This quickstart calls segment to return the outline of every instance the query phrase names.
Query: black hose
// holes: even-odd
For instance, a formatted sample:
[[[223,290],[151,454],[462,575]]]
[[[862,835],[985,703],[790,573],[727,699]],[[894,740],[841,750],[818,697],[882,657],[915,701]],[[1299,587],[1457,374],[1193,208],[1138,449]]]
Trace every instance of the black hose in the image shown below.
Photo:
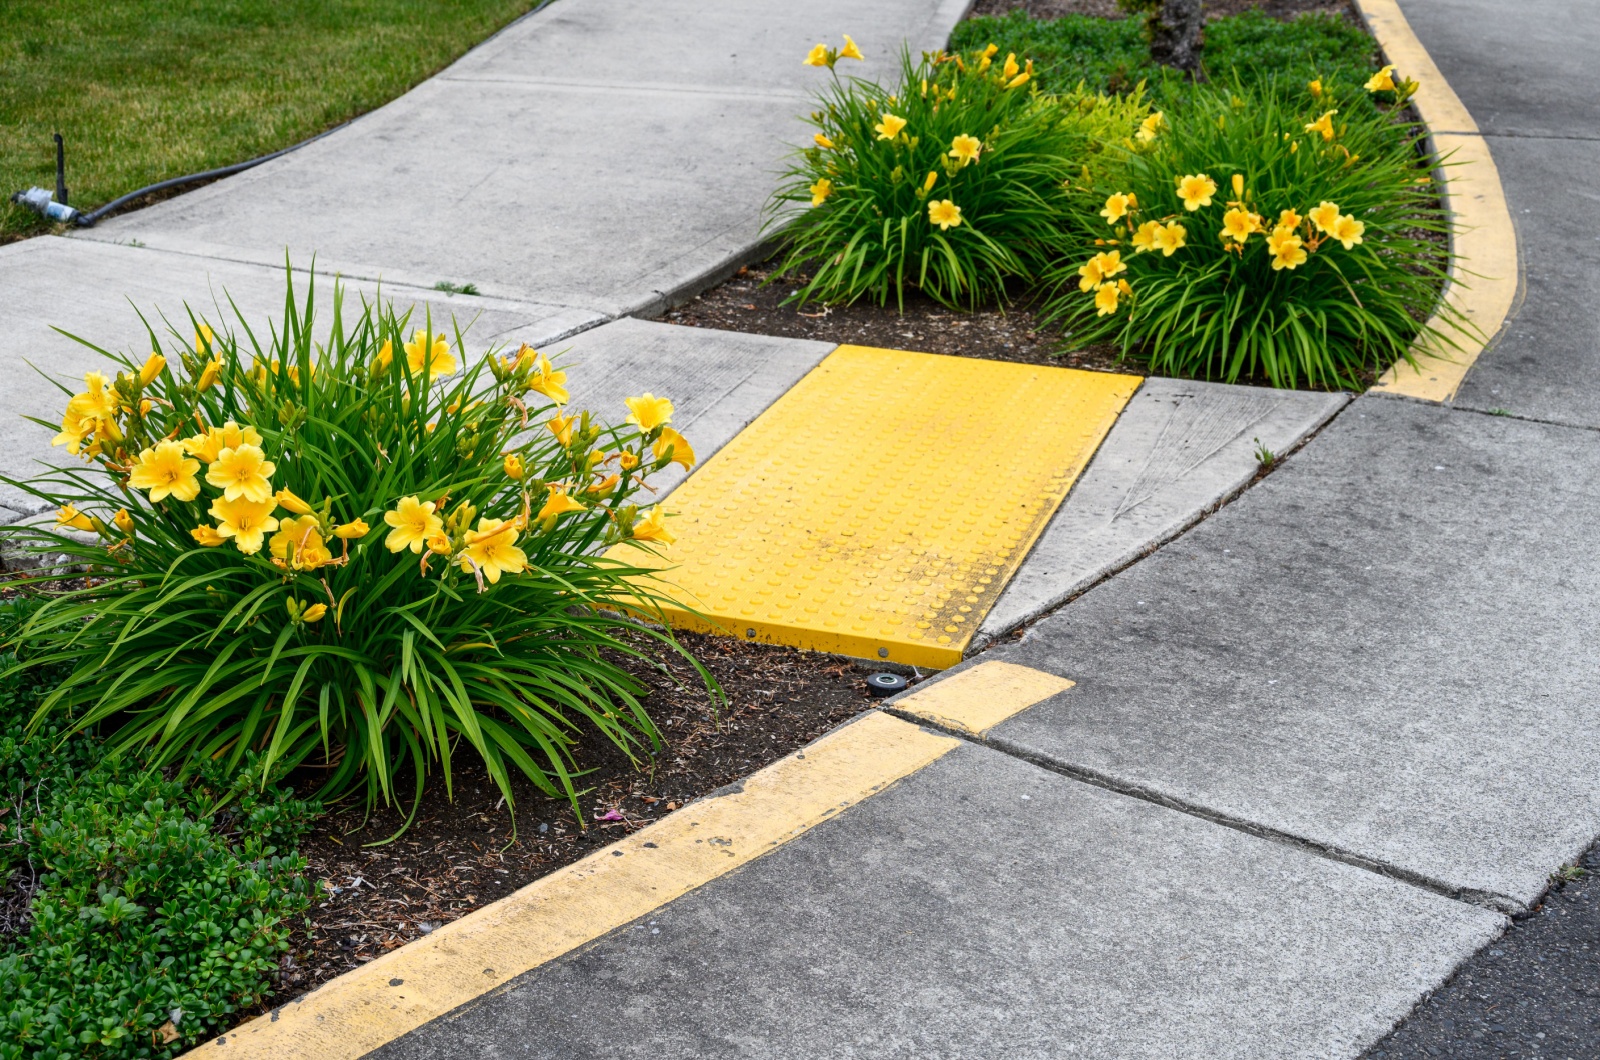
[[[73,223],[80,227],[92,227],[97,221],[146,195],[195,182],[224,177],[253,167],[299,149],[349,125],[348,121],[316,135],[285,148],[240,163],[166,180],[144,187],[122,196],[90,212],[78,214]]]

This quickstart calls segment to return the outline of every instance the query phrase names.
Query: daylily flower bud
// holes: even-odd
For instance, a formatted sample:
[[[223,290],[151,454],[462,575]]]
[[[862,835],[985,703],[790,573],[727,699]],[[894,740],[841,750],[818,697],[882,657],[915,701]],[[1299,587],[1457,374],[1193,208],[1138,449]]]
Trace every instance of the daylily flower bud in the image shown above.
[[[504,459],[504,469],[507,476],[512,479],[519,481],[524,478],[525,470],[523,463],[519,455],[514,453],[508,453]]]
[[[153,381],[165,367],[166,360],[160,353],[152,353],[147,359],[140,371],[139,378],[141,385],[147,385]]]
[[[277,491],[274,498],[279,506],[296,515],[304,515],[311,514],[313,510],[309,504],[300,498],[286,487]]]
[[[314,623],[320,620],[326,615],[328,608],[326,604],[322,603],[317,603],[305,609],[301,617],[304,622],[309,623]]]

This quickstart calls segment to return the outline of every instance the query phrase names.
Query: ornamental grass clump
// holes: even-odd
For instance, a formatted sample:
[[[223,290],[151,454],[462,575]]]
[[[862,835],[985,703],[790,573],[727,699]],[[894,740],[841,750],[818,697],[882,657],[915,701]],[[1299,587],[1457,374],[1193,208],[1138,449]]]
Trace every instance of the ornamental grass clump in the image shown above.
[[[795,295],[797,301],[852,302],[864,296],[901,305],[908,285],[947,305],[961,308],[1003,298],[1008,280],[1034,280],[1052,258],[1065,222],[1062,182],[1080,179],[1109,141],[1127,137],[1146,113],[1138,98],[1115,100],[1081,92],[1058,98],[1037,93],[1030,64],[991,46],[962,55],[928,54],[915,63],[902,52],[899,84],[888,89],[866,80],[834,78],[809,122],[816,128],[812,144],[799,152],[769,206],[771,226],[787,225],[788,250],[777,276],[805,272],[811,276]],[[805,62],[834,70],[840,59],[860,57],[848,37],[846,48],[835,52],[819,44]]]
[[[545,793],[575,799],[573,747],[585,727],[637,759],[660,742],[623,660],[682,650],[669,631],[632,624],[619,609],[648,612],[660,602],[638,569],[596,555],[619,541],[655,550],[673,540],[660,508],[634,503],[652,471],[695,461],[691,446],[672,426],[672,402],[649,394],[630,399],[626,422],[612,425],[567,410],[566,373],[528,347],[461,365],[466,343],[386,306],[367,305],[352,322],[335,290],[331,333],[323,344],[312,341],[314,291],[299,305],[291,286],[283,319],[264,345],[244,323],[226,335],[195,319],[194,343],[163,346],[152,329],[147,359],[104,353],[123,370],[86,375],[84,391],[70,397],[55,442],[86,462],[18,485],[59,509],[55,523],[11,530],[21,544],[84,573],[82,588],[53,589],[49,570],[32,583],[44,602],[18,631],[19,670],[59,668],[67,675],[38,709],[102,731],[111,749],[187,773],[208,760],[239,767],[254,752],[268,774],[300,766],[321,772],[324,797],[363,787],[370,802],[392,799],[397,773],[408,767],[418,796],[429,770],[440,768],[449,787],[453,753],[470,747],[511,803],[510,774],[519,770]]]
[[[1075,346],[1110,340],[1161,374],[1233,381],[1253,377],[1283,387],[1358,388],[1400,358],[1411,359],[1410,343],[1425,326],[1442,343],[1450,340],[1427,325],[1447,273],[1449,222],[1430,175],[1437,162],[1418,150],[1423,131],[1380,107],[1342,105],[1339,87],[1317,80],[1303,85],[1232,89],[1198,86],[1144,138],[1128,144],[1122,174],[1082,190],[1067,262],[1055,271],[1047,316],[1061,323]],[[1384,94],[1397,106],[1416,90],[1413,82],[1395,82],[1388,67],[1363,86],[1349,86],[1343,93]]]

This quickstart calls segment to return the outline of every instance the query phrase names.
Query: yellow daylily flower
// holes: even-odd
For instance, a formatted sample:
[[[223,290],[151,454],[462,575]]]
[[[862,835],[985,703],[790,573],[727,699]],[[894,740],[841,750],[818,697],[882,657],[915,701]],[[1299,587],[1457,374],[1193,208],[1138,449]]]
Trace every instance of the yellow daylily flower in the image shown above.
[[[161,372],[165,368],[166,360],[160,353],[153,353],[146,360],[140,370],[139,379],[141,385],[149,385]]]
[[[408,548],[414,553],[420,553],[428,538],[443,531],[443,519],[435,513],[436,505],[432,502],[422,502],[416,495],[400,498],[394,510],[386,512],[384,516],[385,523],[392,528],[384,542],[390,552],[398,552]]]
[[[574,427],[578,420],[577,416],[563,416],[558,414],[545,424],[562,446],[570,446]]]
[[[204,547],[217,547],[223,545],[228,539],[219,533],[215,527],[208,525],[201,525],[191,530],[190,534],[197,543]]]
[[[197,474],[201,466],[199,462],[186,456],[182,445],[174,441],[162,441],[152,448],[143,450],[129,477],[129,484],[134,488],[148,491],[152,503],[160,502],[170,496],[180,501],[192,501],[199,495],[200,489]]]
[[[269,541],[269,551],[274,558],[294,570],[315,570],[332,562],[333,557],[326,546],[314,516],[306,515],[278,521],[278,531]]]
[[[527,568],[527,557],[516,545],[518,528],[515,522],[482,517],[475,532],[467,536],[468,544],[461,556],[460,565],[465,572],[472,573],[475,567],[491,584],[497,583],[502,574],[518,574]]]
[[[1273,254],[1272,267],[1274,271],[1285,269],[1294,269],[1307,260],[1307,254],[1303,248],[1303,240],[1291,230],[1278,228],[1269,242],[1269,248]]]
[[[213,359],[206,363],[196,383],[197,390],[203,392],[216,383],[220,375],[222,366],[220,361]]]
[[[810,203],[814,207],[819,206],[834,192],[831,180],[827,178],[821,178],[809,187],[812,198]]]
[[[96,528],[93,519],[81,513],[73,506],[69,504],[61,508],[56,515],[56,522],[58,526],[64,526],[83,531],[92,531]]]
[[[233,501],[241,498],[258,503],[273,501],[273,494],[270,479],[275,470],[274,463],[267,460],[261,447],[250,444],[242,444],[236,447],[223,448],[207,470],[206,482],[224,491],[225,500]]]
[[[657,459],[663,458],[669,448],[672,450],[671,462],[679,464],[687,470],[692,468],[696,458],[693,450],[683,435],[671,428],[665,428],[654,444],[654,452]]]
[[[441,532],[430,535],[427,539],[426,546],[431,553],[439,555],[449,555],[453,549],[448,536]]]
[[[1339,208],[1335,203],[1326,200],[1319,203],[1318,206],[1308,211],[1308,216],[1314,226],[1320,231],[1329,235],[1340,215]]]
[[[1015,53],[1009,53],[1004,63],[1002,77],[1007,80],[1011,79],[1018,75],[1021,68],[1017,62]]]
[[[558,405],[565,405],[571,398],[566,386],[567,372],[554,368],[547,356],[541,353],[537,355],[536,368],[528,383],[529,389],[542,394]]]
[[[1307,89],[1314,98],[1319,98],[1323,95],[1324,89],[1321,79],[1319,78],[1308,82]]]
[[[548,529],[560,515],[571,512],[587,510],[585,506],[569,496],[559,487],[551,486],[548,496],[537,517]]]
[[[1304,131],[1319,133],[1325,141],[1331,141],[1335,136],[1335,130],[1332,123],[1332,117],[1339,112],[1335,109],[1324,113],[1314,122],[1305,124]]]
[[[245,445],[262,446],[262,436],[251,426],[240,427],[235,421],[229,420],[222,427],[210,428],[201,433],[182,440],[185,451],[207,464],[213,463],[225,448],[235,448]]]
[[[630,397],[624,400],[631,411],[625,422],[638,426],[641,431],[648,432],[655,428],[670,423],[674,409],[673,404],[668,398],[658,398],[648,392],[639,397]]]
[[[1186,246],[1187,229],[1181,224],[1173,222],[1163,226],[1155,238],[1156,245],[1162,252],[1164,257],[1170,257],[1177,250]]]
[[[842,36],[846,44],[838,51],[838,58],[848,58],[860,61],[864,61],[864,56],[859,49],[856,43],[848,34]]]
[[[1137,208],[1137,204],[1135,196],[1131,194],[1118,192],[1108,197],[1100,214],[1106,219],[1108,223],[1113,225],[1127,214],[1130,209]]]
[[[363,519],[358,518],[348,523],[337,525],[333,532],[335,537],[344,540],[356,540],[364,537],[369,533],[371,528]]]
[[[619,455],[619,464],[622,469],[626,471],[631,471],[639,465],[641,459],[638,455],[628,452],[624,452]]]
[[[382,372],[388,369],[392,362],[392,340],[385,340],[378,353],[374,358],[372,366],[374,371]]]
[[[1131,241],[1136,253],[1141,253],[1152,250],[1157,249],[1157,237],[1163,227],[1162,222],[1152,220],[1142,223],[1133,235]]]
[[[1368,92],[1389,91],[1395,90],[1396,84],[1392,76],[1395,69],[1393,63],[1384,66],[1365,83],[1365,88]]]
[[[1177,193],[1187,210],[1194,211],[1211,204],[1213,195],[1217,192],[1217,185],[1210,177],[1203,174],[1185,175],[1177,179]]]
[[[1351,250],[1354,246],[1362,243],[1365,223],[1349,215],[1340,215],[1328,233],[1332,238],[1340,241],[1344,249]]]
[[[951,150],[947,153],[948,157],[957,159],[961,166],[978,161],[982,146],[982,141],[977,137],[966,134],[961,134],[953,137]]]
[[[1220,233],[1221,238],[1231,239],[1240,244],[1245,243],[1251,234],[1260,230],[1260,217],[1248,211],[1236,208],[1228,210],[1224,216],[1223,227]]]
[[[235,499],[219,498],[210,505],[209,514],[218,521],[217,533],[226,538],[232,538],[241,553],[252,554],[259,552],[263,545],[266,533],[278,529],[278,520],[271,515],[276,505],[270,496],[260,502],[241,497]]]
[[[881,122],[874,126],[874,130],[878,133],[878,139],[891,141],[901,134],[907,123],[906,119],[888,112],[881,112]]]
[[[635,522],[631,536],[633,540],[669,544],[675,543],[676,538],[664,526],[664,513],[659,505],[650,509],[641,520]]]
[[[119,531],[125,534],[132,534],[134,530],[134,522],[130,513],[127,508],[122,508],[113,516],[113,523]]]
[[[825,44],[817,43],[807,54],[803,61],[804,65],[819,67],[830,66],[830,60],[829,51]]]
[[[1098,254],[1091,260],[1099,276],[1104,280],[1108,280],[1126,270],[1126,265],[1121,259],[1120,251],[1115,250],[1108,253],[1104,252]]]
[[[1280,216],[1275,227],[1282,228],[1298,228],[1304,219],[1294,209],[1285,209],[1280,212]]]
[[[525,474],[525,468],[519,455],[515,453],[509,453],[505,455],[503,464],[505,473],[509,478],[518,481],[522,480]]]
[[[1104,278],[1100,272],[1098,257],[1092,258],[1078,269],[1080,291],[1087,292],[1095,289],[1103,282]]]
[[[1118,307],[1119,291],[1117,284],[1107,283],[1102,285],[1096,290],[1095,301],[1098,317],[1114,313]]]
[[[275,495],[277,505],[295,515],[310,515],[313,510],[310,505],[287,488],[280,488]]]
[[[942,231],[946,231],[953,226],[959,226],[962,222],[961,208],[948,199],[929,202],[929,220],[931,225],[938,225]]]
[[[414,333],[413,340],[404,344],[409,369],[413,373],[426,373],[431,377],[445,376],[456,372],[457,364],[455,357],[450,353],[448,341],[443,333],[430,340],[427,332],[419,329]]]
[[[1166,123],[1163,112],[1157,111],[1152,113],[1143,120],[1135,137],[1142,142],[1152,142],[1166,126]]]

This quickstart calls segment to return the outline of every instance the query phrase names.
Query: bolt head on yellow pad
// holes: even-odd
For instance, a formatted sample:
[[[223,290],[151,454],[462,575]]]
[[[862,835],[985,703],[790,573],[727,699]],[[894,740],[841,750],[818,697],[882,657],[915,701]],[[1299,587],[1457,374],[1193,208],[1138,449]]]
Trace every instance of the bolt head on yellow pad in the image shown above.
[[[625,544],[609,553],[616,560],[660,569],[660,590],[698,612],[667,611],[673,626],[867,658],[938,668],[953,665],[1137,387],[1141,377],[842,345],[690,477],[665,503],[677,543],[654,559]]]

